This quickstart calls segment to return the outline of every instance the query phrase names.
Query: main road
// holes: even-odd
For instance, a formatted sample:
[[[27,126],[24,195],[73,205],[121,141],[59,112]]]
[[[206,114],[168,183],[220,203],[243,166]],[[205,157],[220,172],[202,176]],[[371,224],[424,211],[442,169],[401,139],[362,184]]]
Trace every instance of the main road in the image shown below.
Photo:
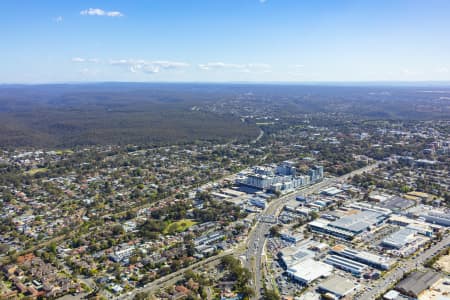
[[[200,261],[189,266],[155,280],[147,284],[141,288],[137,288],[132,291],[117,297],[116,299],[133,299],[135,295],[142,292],[145,293],[151,293],[174,284],[178,281],[181,280],[185,272],[189,270],[201,268],[199,267],[206,265],[216,264],[220,263],[220,259],[225,256],[231,255],[235,249],[229,249],[219,254]]]
[[[273,224],[264,220],[276,219],[280,211],[286,203],[294,199],[299,195],[303,195],[312,194],[328,186],[338,182],[343,182],[352,176],[366,172],[378,167],[379,163],[378,162],[339,177],[326,179],[320,182],[298,190],[293,193],[283,196],[270,202],[264,211],[260,215],[256,224],[248,237],[245,251],[243,255],[245,259],[244,266],[250,270],[254,276],[255,299],[261,299],[262,279],[263,272],[262,263],[263,263],[262,259],[265,257],[264,248],[268,233]]]
[[[264,244],[266,240],[266,236],[272,224],[262,221],[258,221],[250,233],[244,245],[237,245],[235,248],[229,249],[217,255],[198,262],[194,264],[151,282],[141,288],[134,289],[133,291],[117,297],[116,299],[133,299],[136,294],[142,292],[153,292],[169,286],[182,278],[183,274],[188,270],[195,269],[205,265],[218,263],[220,258],[228,255],[245,256],[245,261],[244,266],[248,268],[255,276],[254,283],[256,297],[258,300],[261,296],[260,290],[262,286],[261,266],[262,262]],[[275,218],[285,203],[294,199],[297,195],[314,193],[330,184],[345,180],[351,176],[369,171],[379,165],[376,163],[337,178],[330,178],[304,188],[288,195],[283,196],[270,202],[266,209],[259,215],[259,220],[266,218]]]
[[[359,299],[363,300],[368,299],[375,299],[381,294],[387,291],[387,289],[402,278],[404,274],[409,272],[417,268],[433,256],[434,256],[439,252],[446,248],[450,246],[450,236],[446,236],[440,241],[433,245],[428,249],[422,252],[415,258],[410,258],[406,260],[401,262],[392,270],[385,276],[377,282],[377,285],[371,289],[367,291],[355,299]]]

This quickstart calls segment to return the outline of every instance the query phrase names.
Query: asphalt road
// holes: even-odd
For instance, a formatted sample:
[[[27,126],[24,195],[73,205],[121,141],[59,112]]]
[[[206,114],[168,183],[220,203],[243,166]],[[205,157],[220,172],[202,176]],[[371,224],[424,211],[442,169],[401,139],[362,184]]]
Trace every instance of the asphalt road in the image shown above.
[[[141,292],[154,292],[162,288],[175,284],[178,280],[182,279],[184,273],[189,270],[195,269],[208,264],[212,264],[219,263],[221,258],[232,254],[234,249],[229,249],[217,255],[208,258],[193,264],[187,267],[167,275],[149,283],[141,288],[135,289],[131,292],[122,295],[115,298],[116,299],[133,299],[135,295]]]
[[[119,296],[114,299],[133,299],[136,294],[142,292],[153,292],[165,287],[169,286],[180,280],[185,272],[192,269],[209,264],[217,263],[220,258],[231,254],[238,255],[244,255],[246,259],[244,264],[255,276],[253,285],[255,289],[256,299],[261,297],[260,289],[262,288],[262,258],[264,255],[264,246],[266,239],[266,235],[274,224],[258,221],[253,229],[247,238],[244,253],[241,252],[242,247],[236,247],[225,251],[219,254],[196,263],[188,267],[179,270],[166,276],[160,278],[150,283],[139,289],[135,289],[131,292]],[[378,163],[354,171],[348,174],[335,178],[327,179],[320,182],[279,198],[272,201],[260,215],[262,217],[274,217],[278,215],[284,204],[292,200],[297,196],[303,194],[309,194],[314,193],[327,186],[336,182],[346,180],[348,177],[368,171],[378,166]]]
[[[387,291],[388,288],[402,278],[404,274],[409,272],[423,265],[423,263],[436,254],[450,245],[450,236],[448,236],[443,238],[440,242],[421,253],[415,258],[410,258],[404,261],[401,261],[397,267],[389,272],[386,276],[378,281],[377,285],[370,290],[367,291],[355,299],[359,299],[363,300],[368,299],[376,299],[377,296]]]
[[[244,266],[250,270],[254,276],[254,281],[255,299],[261,299],[261,294],[263,274],[262,261],[265,255],[264,247],[268,233],[273,224],[261,221],[258,221],[254,228],[250,233],[247,239],[247,246],[244,254],[245,258]],[[311,194],[337,182],[342,182],[352,176],[366,172],[378,166],[378,162],[366,167],[351,172],[340,177],[327,179],[315,184],[309,186],[295,192],[276,199],[269,203],[265,210],[260,214],[260,219],[267,218],[276,217],[286,203],[294,199],[299,195]]]

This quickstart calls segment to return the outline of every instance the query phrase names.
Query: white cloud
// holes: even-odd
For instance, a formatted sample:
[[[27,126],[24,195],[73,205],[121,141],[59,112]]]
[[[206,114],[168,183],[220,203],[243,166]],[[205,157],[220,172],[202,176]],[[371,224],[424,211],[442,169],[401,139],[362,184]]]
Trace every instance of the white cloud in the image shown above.
[[[79,57],[74,57],[73,59],[72,57],[72,62],[82,63],[86,61],[86,59]]]
[[[58,23],[58,24],[63,22],[63,17],[62,16],[58,16],[53,19],[54,21],[54,22]]]
[[[233,64],[221,62],[208,62],[210,63],[203,64],[199,64],[198,67],[202,70],[210,71],[211,70],[217,70],[226,69],[235,71],[248,73],[251,72],[270,72],[270,65],[266,64]]]
[[[96,58],[85,58],[79,57],[75,57],[71,59],[73,61],[71,62],[80,63],[100,63],[100,60]]]
[[[120,66],[124,66],[128,68],[131,72],[135,73],[140,72],[147,73],[151,74],[158,73],[165,70],[177,70],[185,68],[190,66],[188,63],[171,61],[152,61],[129,59],[123,59],[119,60],[110,60],[110,65]]]
[[[88,8],[90,9],[82,10],[80,13],[81,15],[86,16],[101,16],[116,17],[120,17],[124,16],[124,14],[118,11],[106,11],[102,9],[96,8]]]
[[[449,73],[449,69],[446,67],[440,67],[436,68],[435,72],[437,73],[444,74]]]
[[[201,64],[200,63],[199,68],[203,70],[221,69],[228,68],[240,68],[240,65],[232,64],[228,64],[221,62],[209,62],[211,63]]]

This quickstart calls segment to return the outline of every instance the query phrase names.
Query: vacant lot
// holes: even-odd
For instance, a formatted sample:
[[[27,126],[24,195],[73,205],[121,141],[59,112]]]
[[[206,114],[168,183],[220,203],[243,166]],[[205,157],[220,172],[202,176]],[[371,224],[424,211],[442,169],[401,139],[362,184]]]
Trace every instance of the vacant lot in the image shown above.
[[[438,261],[434,264],[435,268],[442,270],[442,271],[450,274],[450,255],[445,255],[441,257],[440,257]]]

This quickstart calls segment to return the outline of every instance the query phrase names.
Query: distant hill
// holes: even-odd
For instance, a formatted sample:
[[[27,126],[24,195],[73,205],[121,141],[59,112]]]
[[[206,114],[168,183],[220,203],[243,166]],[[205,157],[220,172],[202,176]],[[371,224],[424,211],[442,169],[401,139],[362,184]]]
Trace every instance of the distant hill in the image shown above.
[[[134,83],[100,83],[95,84],[15,85],[0,85],[0,146],[68,147],[78,145],[107,144],[157,144],[203,140],[227,141],[236,139],[244,141],[253,139],[259,134],[259,130],[252,118],[241,118],[241,116],[259,116],[270,115],[287,118],[304,113],[339,113],[353,118],[374,119],[450,119],[450,88],[443,86],[368,86],[324,85],[204,84],[156,84]]]
[[[259,133],[259,129],[253,124],[244,123],[237,117],[225,114],[218,114],[196,110],[192,108],[202,103],[202,96],[188,90],[176,88],[161,88],[157,85],[111,84],[97,84],[93,85],[50,85],[28,86],[0,86],[0,146],[69,147],[79,145],[106,144],[159,144],[200,140],[226,141],[235,139],[242,140],[254,139]]]

